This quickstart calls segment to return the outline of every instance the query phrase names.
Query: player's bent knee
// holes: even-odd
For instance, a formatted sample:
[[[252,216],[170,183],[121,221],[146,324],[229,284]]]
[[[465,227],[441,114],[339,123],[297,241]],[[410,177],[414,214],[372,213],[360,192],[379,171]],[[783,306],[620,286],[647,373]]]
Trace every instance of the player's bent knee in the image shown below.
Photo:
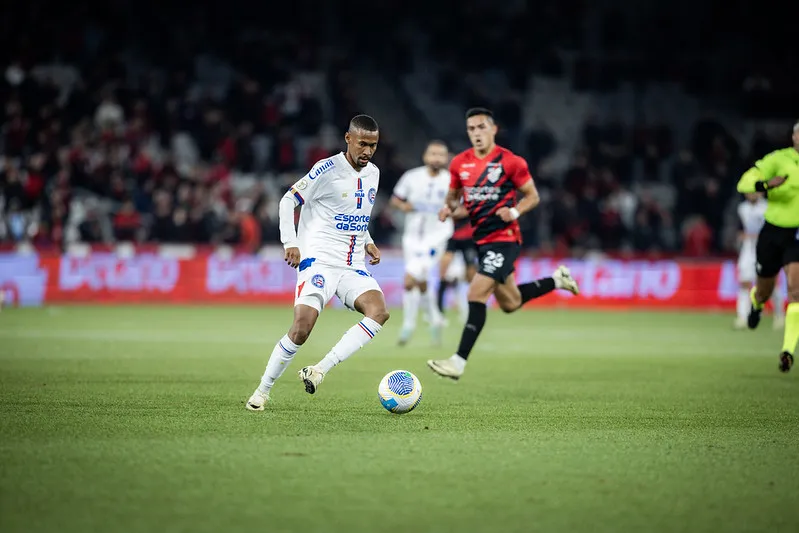
[[[290,329],[288,336],[295,344],[300,345],[304,344],[309,337],[314,325],[314,322],[305,318],[295,319]]]
[[[509,300],[498,301],[499,306],[501,310],[507,314],[511,313],[517,310],[521,307],[521,301],[520,299],[517,301],[507,301]]]
[[[373,320],[382,326],[389,320],[390,314],[388,310],[384,307],[381,309],[371,310],[364,315]]]

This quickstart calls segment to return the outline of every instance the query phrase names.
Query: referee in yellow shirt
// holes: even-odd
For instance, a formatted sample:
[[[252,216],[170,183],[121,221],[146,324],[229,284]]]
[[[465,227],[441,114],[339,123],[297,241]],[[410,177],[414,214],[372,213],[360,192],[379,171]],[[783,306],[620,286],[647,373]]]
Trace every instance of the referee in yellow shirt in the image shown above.
[[[756,263],[757,281],[751,292],[752,305],[748,319],[748,327],[753,330],[759,324],[763,307],[772,294],[779,271],[784,268],[788,284],[788,301],[783,344],[779,367],[782,372],[788,372],[793,364],[793,356],[799,336],[799,121],[794,125],[792,137],[793,147],[772,152],[760,160],[742,176],[737,185],[738,193],[764,192],[768,199],[764,225],[759,235],[756,250]]]

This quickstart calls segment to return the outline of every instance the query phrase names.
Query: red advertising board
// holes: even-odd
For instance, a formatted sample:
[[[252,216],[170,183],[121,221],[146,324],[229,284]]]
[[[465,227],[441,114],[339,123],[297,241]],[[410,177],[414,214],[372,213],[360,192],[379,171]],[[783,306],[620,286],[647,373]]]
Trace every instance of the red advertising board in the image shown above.
[[[226,258],[213,254],[198,254],[186,260],[147,252],[124,257],[111,252],[92,252],[82,257],[36,254],[0,253],[0,287],[13,302],[22,305],[38,305],[56,303],[226,303],[289,304],[294,300],[295,274],[278,256],[268,259],[249,256]],[[527,305],[559,305],[573,307],[634,307],[716,309],[733,305],[737,291],[735,264],[731,261],[683,262],[672,260],[646,261],[614,260],[584,261],[567,259],[566,263],[581,286],[581,296],[575,297],[561,290]],[[370,270],[385,291],[390,306],[401,305],[403,266],[400,256],[388,252],[381,264]],[[557,265],[554,260],[523,258],[516,263],[516,278],[522,282],[550,275]]]

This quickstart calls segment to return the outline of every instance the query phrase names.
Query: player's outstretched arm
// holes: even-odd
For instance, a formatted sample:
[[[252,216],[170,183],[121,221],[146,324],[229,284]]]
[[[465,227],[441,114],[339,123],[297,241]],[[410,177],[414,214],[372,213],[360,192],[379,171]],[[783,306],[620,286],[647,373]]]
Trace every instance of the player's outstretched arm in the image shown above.
[[[291,268],[296,268],[299,264],[301,259],[297,236],[294,221],[294,215],[295,209],[300,203],[296,197],[292,189],[287,192],[281,199],[279,203],[279,224],[280,238],[285,250],[284,259]]]

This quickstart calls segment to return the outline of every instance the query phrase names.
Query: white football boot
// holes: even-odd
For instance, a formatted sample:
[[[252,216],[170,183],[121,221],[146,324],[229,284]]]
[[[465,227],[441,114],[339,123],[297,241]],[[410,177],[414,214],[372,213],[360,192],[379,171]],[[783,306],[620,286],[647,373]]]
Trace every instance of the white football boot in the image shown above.
[[[306,392],[310,394],[314,394],[323,380],[325,375],[318,367],[314,366],[303,367],[298,373],[300,379],[304,383]]]
[[[246,404],[246,409],[253,411],[263,411],[265,405],[269,400],[270,398],[268,393],[264,395],[257,390],[256,390],[249,399]]]
[[[579,288],[577,283],[571,275],[569,270],[565,265],[560,265],[553,274],[552,277],[555,281],[556,288],[563,289],[568,291],[575,295],[579,295]]]
[[[464,373],[464,366],[456,364],[451,357],[447,359],[433,360],[428,360],[427,363],[430,369],[440,376],[449,378],[457,381]]]
[[[780,330],[784,329],[785,325],[785,316],[783,315],[776,315],[773,319],[773,329],[776,330]]]

